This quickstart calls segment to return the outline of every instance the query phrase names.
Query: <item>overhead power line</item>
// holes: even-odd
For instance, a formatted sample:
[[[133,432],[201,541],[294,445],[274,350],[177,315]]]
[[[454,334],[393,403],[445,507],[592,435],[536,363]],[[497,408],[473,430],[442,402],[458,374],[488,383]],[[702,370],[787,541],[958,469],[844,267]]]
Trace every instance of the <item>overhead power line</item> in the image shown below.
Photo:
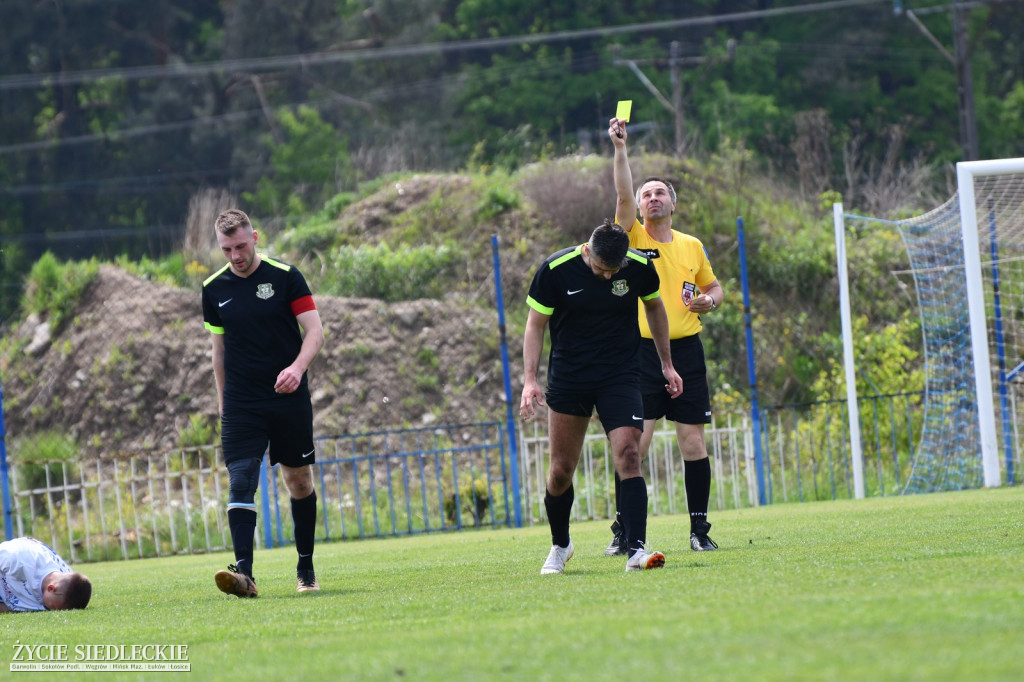
[[[46,242],[72,242],[90,239],[99,239],[111,237],[131,237],[143,234],[150,236],[157,235],[177,236],[181,233],[180,226],[174,225],[158,226],[110,227],[105,228],[64,232],[41,232],[4,234],[5,240],[29,243]]]
[[[221,72],[258,72],[348,62],[354,62],[434,55],[581,39],[585,39],[686,27],[705,26],[870,5],[889,4],[893,0],[831,0],[787,7],[632,24],[614,27],[601,27],[499,38],[493,38],[351,50],[342,52],[301,54],[276,57],[227,60],[195,64],[157,65],[36,74],[23,74],[0,77],[0,90],[13,90],[92,82],[106,78],[133,80],[149,78],[189,78]]]
[[[0,155],[47,150],[63,147],[108,142],[114,143],[136,137],[170,133],[199,127],[239,123],[266,115],[261,108],[215,115],[205,115],[183,120],[150,124],[67,137],[59,137],[0,145]],[[812,51],[819,61],[838,61],[883,62],[909,59],[938,59],[933,50],[890,46],[793,43],[779,43],[777,47],[780,61],[792,56],[801,57]],[[431,93],[459,78],[459,74],[448,74],[431,78],[393,84],[359,96],[360,100],[369,103],[386,102],[391,96]],[[565,68],[560,62],[547,68],[534,63],[514,63],[490,68],[488,72],[504,78],[535,78],[550,72],[561,71]],[[339,94],[278,105],[294,110],[301,105],[322,108],[346,99]],[[598,63],[597,53],[589,53],[589,63]],[[737,51],[745,49],[743,45],[738,45]]]

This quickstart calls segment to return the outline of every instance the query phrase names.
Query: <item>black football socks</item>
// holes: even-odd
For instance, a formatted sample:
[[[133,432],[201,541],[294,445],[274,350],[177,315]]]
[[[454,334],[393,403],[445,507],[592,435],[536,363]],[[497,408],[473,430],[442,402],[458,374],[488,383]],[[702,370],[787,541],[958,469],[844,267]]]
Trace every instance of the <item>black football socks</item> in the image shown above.
[[[313,570],[313,558],[317,508],[317,497],[315,491],[307,497],[300,499],[291,498],[291,508],[294,526],[295,543],[298,554],[297,570]]]
[[[684,481],[691,524],[691,532],[697,532],[702,533],[706,522],[709,502],[711,481],[711,472],[710,459],[706,457],[698,460],[684,461]]]
[[[227,514],[235,557],[235,563],[239,572],[253,578],[253,551],[257,514],[255,510],[240,508],[229,508]]]
[[[627,543],[628,556],[632,556],[636,549],[645,543],[646,535],[648,496],[646,483],[642,475],[621,481],[620,485],[621,495],[621,522],[623,526]]]
[[[552,537],[552,544],[562,547],[568,547],[570,540],[569,529],[571,509],[574,501],[574,488],[571,484],[562,495],[554,496],[546,490],[544,501]]]

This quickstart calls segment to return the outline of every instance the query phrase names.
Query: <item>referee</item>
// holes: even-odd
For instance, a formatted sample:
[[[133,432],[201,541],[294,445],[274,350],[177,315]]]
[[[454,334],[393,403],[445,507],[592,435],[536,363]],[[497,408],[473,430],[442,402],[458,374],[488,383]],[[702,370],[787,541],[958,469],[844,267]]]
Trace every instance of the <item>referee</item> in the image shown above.
[[[546,258],[531,282],[527,302],[530,308],[524,336],[524,383],[520,407],[523,420],[533,419],[536,405],[547,404],[550,460],[544,501],[552,536],[552,546],[540,574],[561,574],[574,551],[569,531],[571,509],[574,499],[573,478],[594,408],[611,443],[616,472],[620,479],[622,523],[626,540],[627,571],[652,569],[664,566],[665,556],[646,547],[647,487],[640,470],[639,441],[643,419],[638,371],[640,336],[637,320],[638,300],[643,307],[661,357],[662,385],[670,396],[680,395],[681,382],[668,357],[668,322],[660,296],[658,275],[650,260],[628,248],[628,234],[608,221],[594,230],[587,244],[561,250]],[[546,327],[550,324],[551,343],[546,394],[542,393],[537,376]]]
[[[290,496],[297,556],[297,591],[303,592],[320,590],[314,571],[313,555],[317,505],[311,466],[315,459],[312,422],[313,416],[306,370],[324,344],[322,324],[307,282],[295,267],[255,252],[259,236],[244,212],[234,209],[221,213],[214,224],[218,243],[229,263],[203,282],[202,301],[205,326],[212,334],[212,358],[219,402],[223,457],[229,472],[228,519],[236,562],[214,576],[219,590],[241,598],[259,596],[253,574],[253,547],[257,516],[255,498],[263,455],[269,447],[270,465],[279,464]]]

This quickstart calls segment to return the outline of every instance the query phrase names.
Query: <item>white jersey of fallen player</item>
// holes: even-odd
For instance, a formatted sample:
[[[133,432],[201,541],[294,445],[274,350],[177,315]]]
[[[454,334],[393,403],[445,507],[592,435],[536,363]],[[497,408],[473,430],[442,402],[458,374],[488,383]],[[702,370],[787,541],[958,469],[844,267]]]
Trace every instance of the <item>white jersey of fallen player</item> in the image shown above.
[[[44,611],[42,583],[44,578],[52,572],[71,573],[72,569],[52,548],[34,538],[22,537],[0,543],[0,600],[12,611]]]

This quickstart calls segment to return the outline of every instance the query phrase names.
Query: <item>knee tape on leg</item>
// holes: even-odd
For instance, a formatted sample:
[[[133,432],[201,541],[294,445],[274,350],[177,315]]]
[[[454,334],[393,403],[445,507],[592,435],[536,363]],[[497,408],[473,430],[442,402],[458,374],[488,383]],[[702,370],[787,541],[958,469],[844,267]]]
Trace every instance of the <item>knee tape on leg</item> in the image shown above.
[[[256,459],[235,460],[227,465],[229,473],[229,504],[249,505],[255,505],[255,497],[259,480],[261,460]]]

